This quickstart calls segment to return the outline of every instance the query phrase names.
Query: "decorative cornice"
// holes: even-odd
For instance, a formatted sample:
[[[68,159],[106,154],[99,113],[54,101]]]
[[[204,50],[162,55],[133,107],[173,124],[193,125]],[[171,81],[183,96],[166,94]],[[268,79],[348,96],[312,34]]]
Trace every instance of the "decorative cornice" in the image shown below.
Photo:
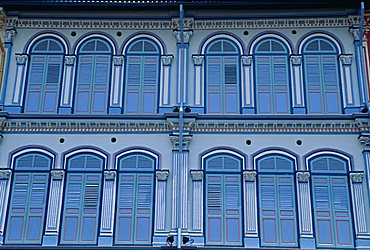
[[[193,31],[191,30],[188,30],[184,31],[184,43],[189,43],[191,37],[193,33]],[[181,43],[181,35],[180,37],[181,32],[178,30],[174,30],[176,31],[173,31],[175,38],[176,36],[177,42],[177,43]]]
[[[351,173],[350,174],[350,178],[353,184],[354,183],[362,183],[363,181],[364,173],[362,172],[353,172]]]
[[[191,170],[190,173],[191,177],[193,181],[201,181],[203,180],[204,174],[203,170]]]
[[[243,66],[250,66],[252,65],[253,57],[252,55],[245,55],[241,56],[241,61]]]
[[[15,37],[17,33],[18,32],[14,29],[8,29],[10,30],[5,30],[3,38],[4,38],[4,42],[7,43],[11,43],[13,42]]]
[[[246,170],[244,171],[243,172],[244,180],[247,182],[255,182],[256,180],[257,175],[257,171],[253,170]]]
[[[63,180],[65,173],[66,172],[62,169],[57,169],[59,170],[51,170],[51,179],[56,180]]]
[[[192,135],[184,135],[182,140],[183,150],[189,150],[189,146],[192,140]],[[172,144],[173,150],[179,150],[179,136],[177,135],[170,135],[170,140]]]
[[[118,56],[113,56],[113,62],[114,66],[121,66],[123,65],[124,57],[125,56],[122,55]]]
[[[169,174],[169,170],[159,170],[161,171],[156,171],[156,177],[158,181],[166,181],[168,178]]]
[[[25,65],[29,57],[27,54],[19,54],[14,57],[16,57],[16,61],[17,65]]]
[[[65,65],[70,66],[74,66],[74,65],[76,61],[76,56],[74,55],[68,55],[70,56],[65,56]]]
[[[345,54],[347,55],[342,54],[344,55],[340,55],[339,58],[342,64],[348,66],[350,66],[352,64],[353,56],[354,55]]]
[[[370,136],[368,135],[360,135],[358,138],[361,144],[363,145],[364,149],[365,150],[369,151],[370,149]]]
[[[162,55],[161,57],[161,61],[163,66],[171,66],[174,56],[172,55]]]
[[[296,178],[299,183],[305,183],[309,182],[310,176],[310,172],[306,171],[298,171],[296,174]]]
[[[4,179],[6,180],[10,179],[12,172],[10,169],[0,169],[0,179]]]
[[[290,55],[290,60],[293,66],[300,66],[302,63],[302,56],[300,55],[292,55],[291,57]]]
[[[204,62],[204,56],[202,55],[193,55],[192,58],[193,58],[193,62],[195,66],[202,66]]]
[[[104,179],[107,180],[114,180],[116,176],[116,171],[114,170],[105,170],[104,173]]]

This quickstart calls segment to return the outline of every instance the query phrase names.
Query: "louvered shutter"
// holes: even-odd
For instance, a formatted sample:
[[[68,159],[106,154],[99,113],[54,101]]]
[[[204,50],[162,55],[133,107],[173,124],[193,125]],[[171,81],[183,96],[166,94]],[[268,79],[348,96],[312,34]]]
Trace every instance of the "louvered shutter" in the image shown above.
[[[88,113],[90,109],[91,101],[92,81],[93,73],[93,69],[94,55],[79,55],[79,66],[78,71],[77,84],[75,98],[75,113]]]
[[[142,105],[141,112],[144,113],[149,113],[153,114],[156,113],[157,93],[158,83],[157,85],[158,77],[158,58],[156,57],[149,57],[149,56],[143,58],[144,62],[143,75],[142,99],[141,101]]]
[[[308,56],[305,56],[305,68],[306,74],[307,90],[308,113],[323,113],[323,105],[324,105],[322,101],[323,97],[323,93],[321,80],[320,67],[320,57],[312,55]]]
[[[134,230],[135,234],[135,240],[134,238],[135,243],[139,243],[143,244],[145,243],[149,244],[151,241],[151,231],[152,225],[151,227],[152,214],[153,196],[152,192],[153,188],[153,174],[137,174],[137,190],[136,207],[135,226]]]
[[[110,55],[95,55],[95,77],[92,88],[93,88],[92,93],[92,108],[91,113],[105,113],[107,104],[108,87],[110,75]]]
[[[225,175],[224,178],[224,209],[225,209],[224,213],[224,217],[225,243],[234,245],[235,244],[241,244],[241,219],[242,215],[241,212],[241,203],[240,199],[241,195],[241,181],[239,175]]]
[[[237,66],[238,58],[236,57],[225,57],[224,60],[224,94],[224,103],[225,113],[237,113],[239,108],[238,84],[238,80],[237,79],[238,75],[237,70]]]
[[[272,78],[270,68],[271,61],[269,56],[258,56],[256,59],[256,72],[257,78],[256,76],[257,86],[257,105],[258,113],[271,113],[273,109],[272,108],[272,95],[271,97],[272,89],[271,82]]]
[[[271,58],[273,65],[273,89],[274,109],[277,114],[284,114],[289,113],[289,97],[288,74],[287,57],[274,56]]]
[[[208,113],[222,113],[223,99],[222,83],[223,85],[222,76],[222,57],[217,57],[213,56],[208,58],[207,63],[207,94],[208,92],[207,99],[208,99],[207,104],[207,109]]]
[[[48,58],[48,62],[46,76],[46,81],[44,86],[43,101],[42,99],[43,105],[43,112],[54,112],[54,114],[57,110],[59,93],[59,89],[61,80],[62,62],[63,57],[60,55],[57,55],[53,56],[49,56]]]
[[[126,90],[126,108],[125,112],[128,113],[139,113],[140,95],[141,88],[142,62],[141,57],[137,56],[129,56],[128,59],[127,73]]]
[[[28,112],[39,112],[41,108],[41,97],[43,85],[45,74],[45,69],[47,57],[43,55],[33,55],[31,58],[29,80],[27,88],[26,98],[25,111]]]
[[[211,245],[221,245],[223,242],[223,226],[224,228],[223,219],[223,206],[222,201],[223,197],[222,176],[218,175],[214,175],[208,174],[207,177],[206,189],[207,191],[207,211],[206,209],[207,217],[207,222],[206,220],[207,230],[206,234],[207,236],[207,243]]]
[[[260,219],[261,223],[262,239],[262,245],[278,245],[278,220],[277,222],[278,215],[276,191],[275,184],[275,180],[274,176],[260,176],[259,180],[260,196],[261,215]]]
[[[325,101],[326,113],[340,113],[340,105],[339,82],[337,68],[338,68],[337,64],[337,60],[335,55],[326,55],[321,57],[322,62],[323,82],[323,89],[325,97]]]

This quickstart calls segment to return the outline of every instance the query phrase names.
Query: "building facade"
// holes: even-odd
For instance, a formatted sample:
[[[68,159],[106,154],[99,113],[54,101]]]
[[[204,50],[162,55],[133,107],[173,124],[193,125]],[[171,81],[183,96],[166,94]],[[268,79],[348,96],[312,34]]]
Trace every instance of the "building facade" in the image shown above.
[[[0,98],[0,249],[62,249],[77,247],[85,249],[135,248],[148,249],[180,244],[184,247],[212,248],[297,249],[370,249],[370,130],[368,106],[369,96],[367,71],[368,53],[366,35],[368,24],[361,14],[359,1],[301,1],[263,1],[259,3],[244,1],[183,1],[184,19],[178,2],[114,1],[35,1],[31,4],[27,1],[2,1],[5,16],[4,46],[5,59]]]

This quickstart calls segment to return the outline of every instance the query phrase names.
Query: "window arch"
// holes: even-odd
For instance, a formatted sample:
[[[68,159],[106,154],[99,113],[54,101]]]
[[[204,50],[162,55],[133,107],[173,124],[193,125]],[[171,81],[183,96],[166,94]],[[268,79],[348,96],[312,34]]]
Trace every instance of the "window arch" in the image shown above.
[[[205,197],[206,211],[206,221],[205,225],[206,237],[206,245],[233,245],[238,246],[242,245],[242,219],[243,215],[242,210],[242,179],[241,175],[242,165],[242,160],[232,155],[226,154],[218,154],[205,159],[204,163],[205,165],[206,180],[205,185],[206,193]]]
[[[98,229],[100,214],[101,199],[102,179],[102,171],[104,167],[104,160],[102,157],[92,153],[82,153],[80,154],[74,155],[67,159],[67,169],[66,186],[65,190],[60,243],[63,244],[96,244],[97,242]]]
[[[334,44],[328,40],[323,38],[314,38],[305,43],[303,47],[304,63],[304,68],[306,85],[306,89],[307,112],[314,114],[333,114],[342,113],[342,108],[340,88],[340,80],[338,64],[338,51]]]
[[[157,44],[151,40],[145,39],[139,39],[130,44],[127,50],[126,55],[127,64],[126,65],[125,103],[124,112],[128,114],[153,114],[157,113],[158,103],[159,73],[160,51]]]
[[[256,47],[254,52],[256,88],[257,109],[257,113],[264,114],[285,114],[290,113],[291,102],[290,99],[290,88],[288,60],[289,52],[285,45],[280,41],[276,39],[267,39],[259,42]]]
[[[112,48],[107,42],[99,38],[86,40],[79,48],[78,53],[78,67],[77,71],[75,95],[74,106],[74,112],[78,114],[105,114],[107,111],[108,95],[110,79]]]
[[[312,175],[312,193],[314,209],[315,234],[317,247],[329,247],[352,248],[354,247],[352,221],[352,211],[350,201],[350,194],[349,185],[347,177],[348,169],[348,162],[340,157],[331,155],[322,155],[309,160],[309,165]]]
[[[237,46],[232,42],[226,39],[217,39],[209,44],[206,49],[205,55],[206,59],[206,97],[207,103],[206,112],[212,114],[233,114],[240,113],[240,88],[239,71],[240,73],[239,64],[240,52]]]
[[[51,38],[44,38],[33,45],[30,51],[30,62],[27,80],[24,109],[24,113],[57,113],[57,111],[60,93],[60,87],[62,79],[63,59],[65,52],[63,46],[58,40]]]
[[[118,159],[119,175],[117,201],[115,239],[115,244],[141,244],[139,245],[151,244],[154,200],[153,198],[154,188],[155,159],[148,155],[139,153],[133,153],[124,156]]]
[[[44,230],[44,221],[46,216],[47,194],[49,183],[49,172],[52,166],[52,160],[47,154],[30,152],[16,157],[14,163],[14,175],[10,198],[10,202],[7,225],[5,241],[6,244],[41,244]]]
[[[295,185],[294,170],[295,168],[293,160],[285,156],[275,154],[264,156],[256,161],[257,163],[259,187],[259,202],[260,208],[259,212],[261,236],[261,246],[287,247],[298,247],[297,234],[297,225]]]

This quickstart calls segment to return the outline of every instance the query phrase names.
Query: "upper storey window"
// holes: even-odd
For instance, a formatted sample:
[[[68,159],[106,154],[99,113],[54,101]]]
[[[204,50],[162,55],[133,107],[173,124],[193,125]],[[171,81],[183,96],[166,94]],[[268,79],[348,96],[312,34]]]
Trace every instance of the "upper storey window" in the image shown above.
[[[237,47],[231,42],[225,39],[221,40],[217,40],[209,45],[206,51],[206,86],[207,113],[218,114],[233,114],[240,113],[239,88],[239,69],[238,65],[240,53]]]
[[[136,41],[130,45],[126,54],[127,61],[126,72],[125,101],[125,113],[130,114],[153,114],[157,113],[159,74],[159,67],[160,53],[156,44],[150,40],[144,39]]]
[[[338,71],[338,53],[333,44],[326,40],[320,38],[309,41],[304,47],[303,54],[304,52],[304,64],[306,87],[307,112],[314,114],[335,114],[342,113],[340,95],[340,83]]]
[[[30,55],[30,63],[25,98],[24,112],[29,113],[56,113],[59,99],[59,93],[62,77],[62,71],[64,50],[60,43],[56,40],[52,39],[43,39],[35,44],[31,50]]]
[[[262,41],[256,48],[255,53],[256,87],[257,109],[257,113],[264,114],[285,114],[290,113],[290,108],[288,66],[288,50],[279,40],[272,39]]]
[[[77,81],[75,95],[74,112],[78,114],[105,114],[107,111],[108,93],[110,78],[111,63],[112,51],[110,46],[106,42],[101,39],[92,39],[94,40],[89,40],[83,44],[79,50],[78,60]]]

